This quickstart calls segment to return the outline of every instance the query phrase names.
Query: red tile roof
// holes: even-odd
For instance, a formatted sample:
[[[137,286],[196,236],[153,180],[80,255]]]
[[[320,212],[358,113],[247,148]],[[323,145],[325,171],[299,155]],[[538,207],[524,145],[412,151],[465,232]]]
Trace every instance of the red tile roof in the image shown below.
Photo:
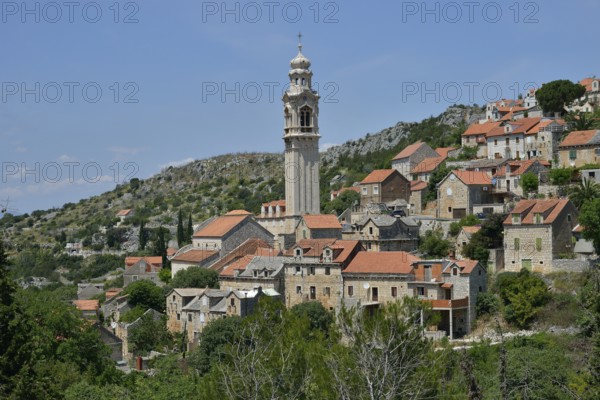
[[[462,136],[481,135],[485,135],[495,128],[500,126],[501,122],[495,122],[489,121],[482,124],[477,123],[477,122],[469,126],[469,127]]]
[[[425,189],[428,187],[428,183],[420,180],[414,180],[416,181],[411,181],[411,191],[420,191]]]
[[[475,268],[475,267],[480,263],[476,260],[464,259],[466,260],[455,261],[453,262],[461,268],[461,274],[470,274]]]
[[[216,218],[204,227],[199,230],[193,234],[193,238],[206,237],[219,238],[224,236],[237,226],[248,218],[249,218],[249,215],[246,214],[242,215],[227,215]]]
[[[359,183],[363,184],[382,183],[387,179],[393,174],[398,172],[394,169],[383,169],[379,170],[374,170],[365,178]]]
[[[332,191],[331,194],[333,197],[337,197],[338,196],[342,193],[346,191],[354,191],[358,193],[360,193],[360,187],[354,186],[350,187],[345,187],[335,191]]]
[[[99,308],[99,301],[97,300],[75,300],[72,302],[79,310],[84,311],[97,311]]]
[[[574,131],[568,134],[565,138],[560,144],[559,147],[581,146],[591,144],[596,144],[600,143],[600,130],[586,130],[584,131]]]
[[[476,171],[454,170],[447,176],[449,177],[452,173],[460,180],[467,185],[491,185],[491,178],[486,172]]]
[[[232,210],[225,214],[227,216],[244,215],[251,215],[253,214],[245,210]]]
[[[477,232],[481,229],[481,226],[477,225],[475,226],[463,226],[462,229],[463,230],[467,233],[469,234],[473,234]]]
[[[591,77],[593,78],[585,78],[578,83],[586,87],[586,91],[588,92],[592,92],[593,91],[593,87],[592,85],[595,80],[599,80],[599,78]]]
[[[125,260],[125,264],[127,268],[132,266],[142,259],[144,259],[146,263],[150,264],[157,267],[162,267],[162,257],[160,256],[150,256],[146,257],[126,257]]]
[[[413,270],[412,264],[420,260],[419,258],[406,252],[359,252],[342,273],[375,274],[410,274]]]
[[[125,210],[121,210],[115,215],[120,216],[126,216],[130,214],[133,210],[131,209],[123,209]]]
[[[187,262],[196,263],[201,262],[219,253],[218,251],[212,250],[192,249],[178,255],[171,260],[174,261]]]
[[[519,176],[527,172],[531,167],[537,163],[547,168],[551,167],[550,166],[550,162],[543,160],[537,160],[511,161],[507,163],[511,170],[510,174],[515,176]],[[506,176],[506,168],[504,167],[497,170],[496,177],[502,177]]]
[[[307,214],[302,217],[306,226],[310,229],[342,229],[342,227],[336,216],[331,214],[319,214],[309,215]]]
[[[237,260],[244,257],[268,253],[274,256],[278,256],[282,253],[275,250],[265,241],[260,239],[252,238],[246,240],[246,241],[214,263],[210,265],[210,269],[218,271]]]
[[[569,202],[569,199],[547,199],[543,200],[521,200],[515,207],[507,217],[504,222],[504,225],[513,225],[512,218],[512,214],[521,214],[521,221],[520,225],[534,225],[534,216],[537,212],[543,215],[542,225],[552,224],[564,209]]]
[[[403,159],[409,157],[415,153],[421,146],[426,145],[425,143],[419,141],[410,145],[405,148],[392,159],[394,160],[398,160]]]
[[[265,207],[270,207],[268,206],[277,207],[275,206],[285,207],[286,205],[286,204],[285,200],[276,200],[266,203],[262,203],[262,206]]]
[[[302,248],[304,257],[321,257],[324,249],[329,246],[334,252],[334,256],[333,263],[345,263],[352,254],[355,249],[360,246],[360,242],[357,240],[322,239],[321,239],[303,239],[286,251],[284,256],[293,257],[295,254],[295,248]]]
[[[415,166],[410,172],[412,174],[428,173],[434,171],[441,164],[445,161],[446,157],[437,157],[433,158],[427,158]]]
[[[442,157],[446,158],[448,157],[448,153],[450,152],[459,149],[456,147],[447,147],[443,148],[438,148],[434,150]]]
[[[526,134],[530,132],[533,128],[541,122],[542,118],[540,117],[533,117],[531,118],[524,118],[509,122],[513,127],[513,134],[517,134],[521,133]]]

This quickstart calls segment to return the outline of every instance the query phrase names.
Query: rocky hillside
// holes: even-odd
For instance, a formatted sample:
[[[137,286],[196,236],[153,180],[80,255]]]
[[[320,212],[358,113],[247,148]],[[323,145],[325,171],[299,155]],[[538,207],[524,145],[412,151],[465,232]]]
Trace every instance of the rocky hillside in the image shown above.
[[[82,242],[88,248],[108,248],[130,251],[137,250],[138,224],[143,220],[148,228],[167,227],[174,236],[179,210],[187,218],[191,214],[195,225],[210,216],[241,208],[258,213],[262,202],[284,198],[283,169],[283,154],[253,153],[229,154],[192,162],[182,167],[170,167],[146,180],[134,179],[127,184],[118,186],[113,190],[75,203],[69,203],[58,209],[35,211],[28,215],[13,216],[7,213],[0,221],[0,229],[9,247],[16,250],[36,244],[45,247],[53,247],[58,251],[65,242]],[[374,169],[388,166],[393,155],[414,141],[421,140],[428,142],[433,146],[443,146],[459,143],[461,134],[470,122],[482,117],[482,109],[460,106],[454,106],[439,116],[430,118],[420,123],[399,123],[374,134],[329,149],[322,154],[322,183],[323,203],[328,199],[329,182],[333,176],[344,175],[349,177],[343,184],[351,184],[353,180],[358,180]],[[115,215],[119,209],[136,209],[136,216],[118,227]]]
[[[325,164],[333,165],[337,164],[341,155],[353,156],[358,155],[363,156],[369,153],[392,149],[399,145],[402,139],[408,139],[412,130],[418,124],[414,123],[399,122],[395,126],[387,128],[373,134],[368,134],[363,138],[346,142],[342,145],[329,148],[326,152],[322,154],[322,159]],[[480,107],[452,106],[439,116],[435,118],[437,124],[455,128],[463,123],[469,125],[473,122],[485,117],[485,113]]]

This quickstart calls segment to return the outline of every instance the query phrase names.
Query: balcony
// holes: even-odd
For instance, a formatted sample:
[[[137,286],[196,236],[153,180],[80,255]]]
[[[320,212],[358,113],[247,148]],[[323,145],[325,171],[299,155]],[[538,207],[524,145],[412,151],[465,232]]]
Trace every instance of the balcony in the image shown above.
[[[438,310],[461,309],[468,308],[468,297],[460,299],[444,300],[441,299],[437,300],[424,300],[432,305],[433,310]]]

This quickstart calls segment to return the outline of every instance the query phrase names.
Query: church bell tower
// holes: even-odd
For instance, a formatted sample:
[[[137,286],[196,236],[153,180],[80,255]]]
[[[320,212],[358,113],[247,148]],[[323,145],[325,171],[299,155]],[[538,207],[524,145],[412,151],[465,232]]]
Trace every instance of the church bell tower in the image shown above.
[[[301,34],[299,34],[298,54],[290,63],[291,68],[289,72],[290,84],[282,99],[284,107],[285,175],[285,185],[286,215],[292,217],[307,214],[320,214],[319,166],[319,139],[318,118],[319,112],[318,103],[320,97],[316,91],[312,89],[312,72],[310,68],[312,62],[302,54]]]

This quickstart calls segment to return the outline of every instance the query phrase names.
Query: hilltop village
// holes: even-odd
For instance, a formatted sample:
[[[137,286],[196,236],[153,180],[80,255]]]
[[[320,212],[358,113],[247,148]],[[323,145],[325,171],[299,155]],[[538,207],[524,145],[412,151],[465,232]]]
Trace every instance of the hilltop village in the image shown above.
[[[573,130],[560,113],[550,115],[542,110],[532,89],[521,99],[492,102],[485,107],[485,117],[472,123],[461,136],[462,146],[434,148],[421,141],[409,145],[391,159],[391,168],[373,170],[362,180],[331,191],[331,200],[351,194],[354,202],[340,214],[321,214],[319,190],[319,94],[312,89],[311,63],[300,49],[290,64],[290,86],[283,97],[285,198],[264,203],[258,216],[239,208],[196,224],[186,246],[166,249],[165,256],[127,257],[124,262],[123,287],[145,279],[161,286],[186,271],[198,269],[213,271],[218,278],[218,287],[173,287],[165,296],[166,327],[173,334],[184,334],[186,347],[195,347],[203,330],[212,321],[232,316],[244,317],[252,313],[260,298],[267,296],[282,302],[288,308],[307,302],[317,302],[335,314],[343,308],[373,309],[409,296],[427,303],[438,316],[434,325],[422,326],[426,337],[457,339],[470,334],[477,318],[478,297],[487,292],[490,276],[502,271],[518,272],[524,269],[535,273],[548,274],[564,271],[584,271],[595,257],[593,242],[583,237],[584,228],[578,222],[578,207],[565,192],[565,181],[559,183],[552,170],[579,171],[583,184],[595,184],[600,177],[599,152],[600,130]],[[127,335],[142,319],[123,322],[122,316],[133,308],[119,287],[106,291],[103,304],[91,298],[104,292],[102,284],[81,283],[76,306],[89,315],[103,314],[105,334],[119,344],[115,359],[131,359]],[[591,112],[600,99],[600,79],[583,79],[585,93],[570,106],[572,112]],[[116,215],[122,222],[133,216],[136,210],[126,208]],[[146,312],[160,319],[161,313],[150,308]],[[332,187],[344,177],[335,176]],[[168,262],[169,272],[161,275]]]
[[[463,116],[457,127],[461,145],[437,146],[417,138],[381,164],[388,168],[371,168],[360,181],[342,171],[322,183],[319,120],[319,93],[313,89],[311,63],[299,43],[297,55],[290,61],[289,86],[283,97],[283,196],[260,204],[260,212],[235,207],[202,220],[186,222],[180,210],[176,227],[177,240],[166,239],[162,225],[150,238],[139,206],[110,211],[117,227],[136,227],[135,251],[106,252],[93,234],[91,240],[67,240],[67,228],[56,235],[61,256],[57,270],[46,273],[66,285],[77,284],[77,300],[67,300],[110,350],[108,355],[123,371],[146,370],[151,377],[155,372],[155,359],[177,353],[177,362],[186,366],[186,353],[202,376],[228,356],[232,366],[244,365],[245,370],[227,370],[241,381],[224,380],[221,387],[234,391],[248,379],[266,378],[248,359],[236,358],[246,350],[234,346],[220,351],[227,344],[249,343],[260,348],[257,334],[241,322],[251,320],[255,330],[262,322],[280,319],[288,309],[310,319],[310,341],[324,338],[353,351],[362,343],[378,364],[392,342],[381,344],[381,334],[361,318],[380,315],[403,326],[399,337],[414,335],[390,352],[415,343],[429,343],[428,351],[415,352],[414,367],[406,367],[414,375],[440,347],[482,342],[505,345],[502,330],[531,328],[539,314],[552,323],[567,315],[563,329],[572,334],[574,298],[578,279],[596,269],[599,233],[592,222],[597,210],[590,206],[600,194],[600,133],[596,111],[600,102],[600,79],[586,78],[578,84],[557,80],[512,100],[500,100],[487,104],[476,118]],[[17,254],[14,263],[22,269],[21,290],[40,290],[57,284],[35,274],[51,262]],[[553,86],[567,87],[568,101],[548,110]],[[333,371],[376,370],[362,370],[363,353],[358,352],[353,369],[328,359]],[[279,358],[266,346],[264,360],[287,362],[285,345]],[[514,334],[527,336],[544,332],[548,325],[537,325],[534,330]],[[59,346],[69,342],[61,329],[53,333]],[[108,241],[117,242],[111,226],[101,228]],[[227,321],[241,327],[243,340],[234,342],[234,329]],[[323,205],[322,185],[328,185],[329,195],[327,213]],[[266,387],[276,387],[287,395],[290,388],[270,381]],[[335,375],[341,391],[346,390],[343,377]],[[465,377],[474,379],[467,368],[460,368]],[[339,335],[330,330],[331,324],[339,324]],[[297,386],[303,391],[310,386],[303,380]],[[123,257],[118,269],[112,265],[117,257]],[[372,335],[363,344],[359,335]],[[305,332],[299,326],[286,332]],[[32,220],[29,226],[14,231],[36,228]],[[272,340],[281,336],[262,332]],[[94,258],[95,265],[80,261]],[[377,376],[384,384],[390,378]]]

